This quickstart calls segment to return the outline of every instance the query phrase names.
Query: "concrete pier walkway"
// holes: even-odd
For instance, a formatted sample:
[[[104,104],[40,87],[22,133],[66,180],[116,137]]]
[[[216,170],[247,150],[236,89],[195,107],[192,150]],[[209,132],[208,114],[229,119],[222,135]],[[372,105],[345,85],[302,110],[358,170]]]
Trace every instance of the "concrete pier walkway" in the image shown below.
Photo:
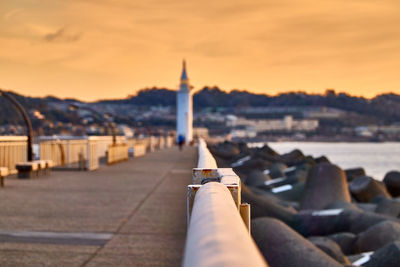
[[[21,180],[10,178],[6,180],[6,187],[0,190],[0,266],[179,266],[182,258],[186,229],[186,185],[191,181],[191,169],[196,165],[197,153],[195,148],[187,148],[182,152],[175,147],[149,153],[145,156],[111,166],[102,166],[99,170],[92,172],[54,172],[50,175],[30,180]]]

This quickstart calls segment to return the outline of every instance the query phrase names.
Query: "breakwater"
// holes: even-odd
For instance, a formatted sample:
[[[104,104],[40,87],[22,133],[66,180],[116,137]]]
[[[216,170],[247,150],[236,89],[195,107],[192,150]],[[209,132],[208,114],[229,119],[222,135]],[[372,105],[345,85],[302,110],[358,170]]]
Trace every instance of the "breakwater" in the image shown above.
[[[245,143],[226,142],[208,146],[220,167],[232,167],[242,181],[242,200],[251,204],[252,235],[269,266],[341,266],[346,265],[361,266],[396,266],[400,260],[400,225],[399,221],[400,209],[400,172],[394,171],[386,174],[382,183],[370,177],[362,167],[344,170],[334,164],[325,156],[315,157],[304,155],[302,151],[296,150],[283,154],[278,153],[267,145],[250,149]]]

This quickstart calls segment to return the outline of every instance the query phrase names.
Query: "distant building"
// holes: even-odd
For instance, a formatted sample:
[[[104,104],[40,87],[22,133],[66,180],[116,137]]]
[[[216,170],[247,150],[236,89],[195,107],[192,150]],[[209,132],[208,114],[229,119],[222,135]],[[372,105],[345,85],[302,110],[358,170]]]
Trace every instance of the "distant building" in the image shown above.
[[[282,115],[280,116],[289,115],[299,115],[304,118],[327,119],[337,119],[347,114],[342,110],[334,108],[321,106],[269,106],[267,107],[247,107],[239,109],[240,113],[246,114],[257,115],[264,115],[271,116]]]
[[[377,126],[379,125],[360,126],[355,128],[355,131],[356,135],[361,136],[372,136],[380,134],[383,134],[390,137],[391,136],[400,136],[400,125],[392,124],[394,125]]]
[[[177,94],[177,139],[181,135],[185,137],[185,140],[187,144],[191,142],[193,138],[193,112],[192,95],[190,86],[189,81],[186,70],[186,64],[183,60],[183,68],[181,77],[180,88]]]
[[[245,126],[247,127],[241,127],[235,128],[230,131],[230,134],[231,138],[253,138],[257,136],[257,132],[255,131],[254,127],[250,126]]]
[[[323,119],[337,119],[341,117],[346,115],[346,112],[342,110],[337,109],[328,107],[316,107],[312,109],[308,109],[304,111],[303,112],[303,116],[308,118]]]
[[[134,130],[130,127],[127,125],[121,125],[118,127],[125,137],[132,138],[134,135]]]
[[[245,126],[246,128],[253,127],[256,133],[268,131],[288,131],[288,132],[292,131],[309,132],[314,131],[318,128],[319,124],[318,120],[312,119],[305,119],[295,120],[292,116],[288,115],[281,119],[249,119],[238,117],[240,118],[231,117],[231,119],[227,119],[226,126],[236,128],[239,126]]]
[[[372,131],[367,127],[363,126],[360,126],[355,128],[356,135],[362,137],[372,137],[374,135]]]

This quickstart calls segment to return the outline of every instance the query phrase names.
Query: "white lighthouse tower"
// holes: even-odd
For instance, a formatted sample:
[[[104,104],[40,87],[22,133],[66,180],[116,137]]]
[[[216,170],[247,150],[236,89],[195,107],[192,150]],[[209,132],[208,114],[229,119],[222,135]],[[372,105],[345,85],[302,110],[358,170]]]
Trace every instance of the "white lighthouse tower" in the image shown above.
[[[180,88],[177,94],[177,139],[180,135],[184,137],[187,145],[192,141],[193,137],[193,109],[191,89],[189,84],[189,80],[187,76],[186,67],[186,63],[184,59],[183,63],[183,67],[180,84]]]

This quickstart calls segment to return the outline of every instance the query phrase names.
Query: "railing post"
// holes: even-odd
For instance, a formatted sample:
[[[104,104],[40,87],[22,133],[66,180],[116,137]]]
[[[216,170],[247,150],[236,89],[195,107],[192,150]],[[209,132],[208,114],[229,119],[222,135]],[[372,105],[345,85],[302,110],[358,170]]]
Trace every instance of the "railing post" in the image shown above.
[[[250,204],[246,203],[242,203],[240,206],[240,214],[242,219],[248,230],[249,234],[251,233],[251,224],[250,220],[251,220]]]
[[[87,139],[87,155],[86,166],[86,170],[90,171],[91,169],[91,160],[92,156],[91,149],[91,144],[89,136]]]
[[[66,163],[67,168],[70,168],[70,150],[71,150],[70,146],[70,142],[68,139],[66,142],[66,151],[67,149],[66,158],[67,158]]]

